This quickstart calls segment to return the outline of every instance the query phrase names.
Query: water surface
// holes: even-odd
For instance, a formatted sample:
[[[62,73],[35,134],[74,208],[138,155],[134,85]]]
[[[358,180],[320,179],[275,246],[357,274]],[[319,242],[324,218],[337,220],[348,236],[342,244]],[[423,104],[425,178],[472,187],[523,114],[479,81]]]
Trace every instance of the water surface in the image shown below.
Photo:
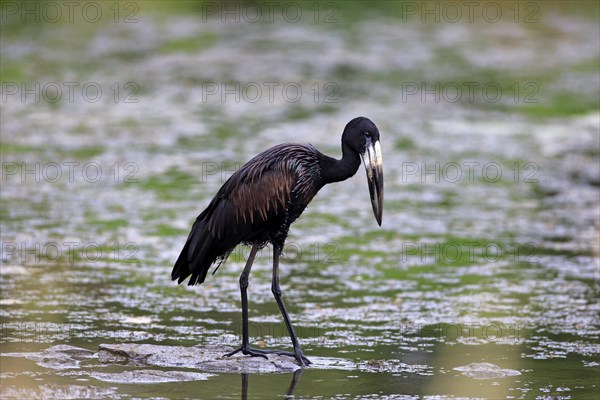
[[[296,398],[593,398],[599,384],[599,217],[598,8],[587,3],[574,8],[558,3],[538,8],[533,24],[511,19],[424,23],[395,9],[336,4],[335,22],[303,20],[293,24],[281,18],[257,23],[226,21],[183,3],[170,7],[137,2],[136,23],[113,22],[107,8],[101,22],[24,22],[12,17],[2,26],[2,192],[1,344],[2,358],[2,398],[240,398],[271,398],[285,395],[292,388]],[[372,216],[364,171],[348,181],[324,188],[293,227],[282,259],[281,278],[284,297],[307,356],[341,358],[349,368],[308,368],[300,374],[207,374],[184,368],[181,380],[134,384],[107,378],[149,368],[101,364],[94,357],[67,368],[56,368],[13,353],[34,353],[62,343],[95,351],[101,343],[150,343],[166,345],[240,344],[240,308],[238,278],[250,249],[241,247],[200,287],[176,286],[169,274],[194,219],[233,170],[262,149],[284,141],[310,142],[329,154],[339,156],[339,137],[346,122],[357,115],[369,116],[381,129],[386,189],[383,227],[378,228]],[[290,346],[270,289],[270,248],[258,255],[250,281],[250,329],[252,344],[269,348]],[[40,84],[39,96],[11,94],[6,82],[31,89]],[[248,90],[222,97],[223,84]],[[280,88],[302,88],[298,101]],[[78,82],[71,102],[65,82]],[[102,95],[94,103],[93,84],[101,85]],[[257,102],[252,96],[257,86],[264,90]],[[491,92],[499,87],[502,95],[498,100]],[[56,99],[55,82],[64,92]],[[268,98],[268,85],[278,89]],[[478,87],[470,99],[469,87]]]

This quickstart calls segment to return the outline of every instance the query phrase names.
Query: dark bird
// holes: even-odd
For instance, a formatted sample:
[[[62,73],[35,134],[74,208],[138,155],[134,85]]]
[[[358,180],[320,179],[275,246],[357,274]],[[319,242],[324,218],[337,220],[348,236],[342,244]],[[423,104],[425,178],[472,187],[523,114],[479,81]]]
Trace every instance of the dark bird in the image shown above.
[[[342,158],[338,160],[323,154],[310,144],[281,144],[268,149],[254,157],[233,174],[224,184],[207,207],[197,218],[170,276],[180,284],[190,275],[188,286],[203,283],[212,264],[219,262],[212,274],[239,243],[253,246],[239,280],[242,306],[242,346],[227,355],[230,356],[240,351],[245,355],[266,357],[268,352],[295,357],[301,366],[311,364],[309,360],[304,356],[283,302],[279,281],[279,259],[291,224],[298,218],[315,195],[324,185],[345,180],[356,174],[362,158],[365,166],[373,211],[378,224],[382,222],[383,188],[382,159],[378,129],[372,121],[360,116],[347,123],[342,135]],[[293,345],[293,352],[255,349],[249,346],[248,327],[248,301],[247,296],[248,278],[257,251],[270,242],[273,249],[273,272],[271,289],[282,315]]]

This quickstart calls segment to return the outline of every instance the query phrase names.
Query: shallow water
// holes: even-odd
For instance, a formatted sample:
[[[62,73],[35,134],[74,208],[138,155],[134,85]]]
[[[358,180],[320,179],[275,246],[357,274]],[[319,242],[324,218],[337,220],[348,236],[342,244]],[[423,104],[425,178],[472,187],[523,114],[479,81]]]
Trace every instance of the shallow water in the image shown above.
[[[537,9],[537,23],[511,19],[426,23],[402,10],[333,3],[337,22],[307,20],[291,23],[282,18],[258,23],[204,17],[209,9],[137,4],[136,23],[124,23],[125,7],[115,24],[107,5],[101,22],[21,22],[18,15],[2,23],[2,184],[1,353],[1,398],[272,398],[293,391],[297,398],[593,398],[600,384],[598,297],[599,269],[599,77],[598,8],[586,3],[578,8],[557,2]],[[61,367],[24,355],[41,351],[65,343],[96,352],[102,343],[151,343],[165,345],[238,345],[240,341],[240,305],[237,279],[250,249],[240,248],[200,287],[176,286],[169,274],[194,219],[234,169],[263,148],[285,141],[310,142],[329,154],[339,155],[339,137],[345,123],[357,115],[369,116],[380,127],[385,166],[385,210],[381,229],[373,219],[363,171],[348,181],[324,188],[293,227],[282,259],[281,278],[285,299],[306,355],[317,360],[341,359],[335,368],[314,367],[297,374],[207,374],[197,370],[103,365],[95,357]],[[270,291],[270,253],[266,248],[258,255],[250,281],[250,328],[253,344],[267,348],[289,347],[289,340]],[[118,380],[139,369],[147,370],[148,383]],[[224,95],[223,85],[237,83],[247,91]],[[468,86],[491,88],[469,99]],[[61,100],[53,101],[52,82],[63,89]],[[21,90],[34,88],[40,83],[39,99]],[[251,90],[258,85],[263,95],[254,103]],[[499,86],[504,94],[496,102],[491,90]],[[296,103],[291,90],[299,86],[303,92]],[[456,102],[451,91],[458,86],[464,91]],[[79,83],[70,100],[69,81]],[[103,89],[95,103],[95,83]],[[299,3],[308,17],[311,5]],[[268,85],[278,88],[269,99]],[[159,371],[175,374],[174,382]]]

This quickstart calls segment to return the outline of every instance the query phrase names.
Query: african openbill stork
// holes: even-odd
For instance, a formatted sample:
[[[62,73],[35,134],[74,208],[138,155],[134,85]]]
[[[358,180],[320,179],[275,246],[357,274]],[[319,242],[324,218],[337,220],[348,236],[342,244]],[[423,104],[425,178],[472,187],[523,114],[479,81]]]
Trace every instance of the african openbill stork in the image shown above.
[[[295,357],[302,367],[311,362],[304,356],[283,302],[279,281],[279,260],[290,226],[300,215],[319,190],[326,184],[345,180],[357,173],[361,157],[365,165],[373,211],[379,226],[382,220],[383,188],[382,159],[378,129],[373,122],[364,117],[358,117],[347,123],[342,136],[342,158],[338,160],[323,154],[310,144],[281,144],[268,149],[254,157],[232,175],[224,184],[206,208],[197,218],[170,276],[180,284],[191,274],[188,285],[202,284],[212,264],[219,261],[212,274],[238,244],[243,243],[252,246],[247,262],[239,279],[242,305],[242,347],[226,355],[230,356],[240,351],[245,355],[266,357],[269,352]],[[247,296],[248,278],[257,251],[270,242],[273,248],[273,268],[271,289],[282,315],[293,345],[294,352],[254,349],[249,346],[248,327],[248,301]]]

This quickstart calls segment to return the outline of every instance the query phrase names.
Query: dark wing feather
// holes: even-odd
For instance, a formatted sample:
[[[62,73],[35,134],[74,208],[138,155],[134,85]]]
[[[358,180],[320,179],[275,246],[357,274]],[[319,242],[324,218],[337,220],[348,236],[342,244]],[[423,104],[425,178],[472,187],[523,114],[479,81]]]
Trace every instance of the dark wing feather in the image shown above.
[[[290,171],[283,169],[270,169],[262,173],[259,178],[251,181],[247,180],[239,183],[230,196],[235,215],[235,224],[251,224],[268,222],[270,216],[275,216],[281,214],[285,211],[286,204],[290,197],[296,178]]]
[[[316,150],[311,146],[292,144],[286,144],[273,147],[256,156],[232,175],[215,196],[209,205],[198,217],[172,272],[172,279],[181,282],[191,275],[189,285],[203,282],[211,265],[218,260],[224,260],[237,244],[244,242],[264,243],[269,240],[271,234],[285,219],[286,209],[295,193],[310,183],[302,174],[303,168],[309,165],[315,166],[314,158]],[[307,202],[312,198],[313,192],[308,198]]]

